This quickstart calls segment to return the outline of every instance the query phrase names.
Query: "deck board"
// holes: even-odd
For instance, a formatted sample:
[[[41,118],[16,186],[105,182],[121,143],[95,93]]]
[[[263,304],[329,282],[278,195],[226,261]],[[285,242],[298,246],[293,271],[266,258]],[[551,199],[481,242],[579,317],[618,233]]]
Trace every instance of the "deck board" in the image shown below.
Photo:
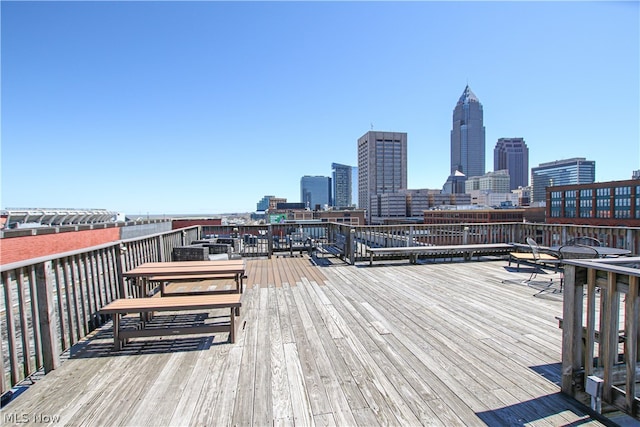
[[[535,297],[536,290],[517,283],[530,275],[525,268],[517,272],[500,259],[464,262],[387,263],[368,268],[304,256],[247,259],[246,285],[235,345],[227,342],[228,334],[220,333],[211,336],[169,337],[131,340],[121,352],[113,352],[111,325],[106,325],[81,342],[59,368],[38,381],[6,406],[0,414],[40,414],[59,417],[62,425],[275,425],[279,426],[308,425],[437,425],[442,426],[521,425],[544,426],[575,425],[596,426],[603,425],[585,413],[585,408],[559,393],[561,332],[554,317],[562,314],[560,299]],[[210,316],[223,315],[220,311],[211,311]]]

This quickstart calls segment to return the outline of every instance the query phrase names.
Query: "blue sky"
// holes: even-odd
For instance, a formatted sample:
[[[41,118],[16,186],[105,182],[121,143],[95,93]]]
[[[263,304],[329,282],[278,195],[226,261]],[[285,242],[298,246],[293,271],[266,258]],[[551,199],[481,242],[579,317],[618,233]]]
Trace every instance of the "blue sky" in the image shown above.
[[[596,161],[596,181],[631,179],[632,170],[640,169],[640,10],[638,2],[80,2],[1,2],[1,146],[2,182],[1,207],[102,208],[131,214],[187,214],[253,211],[263,195],[273,195],[297,202],[300,198],[300,178],[304,175],[331,175],[331,162],[357,165],[357,139],[370,129],[408,133],[408,188],[441,188],[449,172],[452,111],[467,82],[484,106],[487,171],[493,170],[493,149],[499,137],[524,137],[530,151],[530,165],[578,156]]]

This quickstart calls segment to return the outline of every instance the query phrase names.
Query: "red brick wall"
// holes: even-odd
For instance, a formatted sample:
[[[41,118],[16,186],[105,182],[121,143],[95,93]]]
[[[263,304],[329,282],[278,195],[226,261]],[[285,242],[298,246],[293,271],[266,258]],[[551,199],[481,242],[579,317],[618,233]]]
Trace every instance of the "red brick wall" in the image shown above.
[[[6,264],[44,256],[76,250],[88,247],[116,241],[120,239],[120,229],[116,227],[110,228],[78,231],[74,231],[41,235],[4,238],[0,239],[0,264]]]
[[[174,230],[182,228],[200,225],[209,226],[217,226],[222,225],[222,219],[200,219],[194,218],[196,219],[172,219],[172,229]]]

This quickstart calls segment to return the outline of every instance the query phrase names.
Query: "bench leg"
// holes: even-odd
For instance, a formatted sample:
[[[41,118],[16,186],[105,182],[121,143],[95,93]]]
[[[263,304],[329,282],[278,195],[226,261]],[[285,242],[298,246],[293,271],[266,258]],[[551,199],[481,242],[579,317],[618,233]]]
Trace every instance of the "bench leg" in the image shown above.
[[[230,332],[229,339],[231,343],[235,343],[235,338],[236,340],[235,333],[236,335],[235,323],[235,319],[236,309],[232,307],[230,310]]]
[[[122,343],[119,337],[120,328],[120,324],[121,314],[119,313],[114,313],[113,318],[113,324],[114,346],[114,350],[117,351],[121,350],[122,346]]]

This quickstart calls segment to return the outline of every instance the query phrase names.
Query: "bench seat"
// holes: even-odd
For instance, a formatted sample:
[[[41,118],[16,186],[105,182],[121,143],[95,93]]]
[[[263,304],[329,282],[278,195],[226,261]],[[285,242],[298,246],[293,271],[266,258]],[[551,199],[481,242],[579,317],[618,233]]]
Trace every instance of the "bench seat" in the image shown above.
[[[341,234],[337,234],[334,242],[321,245],[317,247],[317,251],[323,255],[328,254],[338,257],[343,258],[345,254],[346,237]]]
[[[516,262],[517,266],[517,271],[519,271],[521,262],[536,262],[536,258],[533,253],[529,252],[510,252],[508,265],[511,266],[512,260]],[[553,264],[557,269],[559,258],[552,255],[544,253],[539,253],[537,256],[537,262],[544,264]]]
[[[229,339],[231,343],[235,343],[235,313],[241,306],[241,294],[236,293],[232,294],[203,295],[191,296],[169,296],[158,298],[130,298],[116,299],[99,310],[101,314],[113,315],[114,345],[114,350],[120,350],[130,337],[143,337],[194,334],[207,334],[219,332],[229,332]],[[142,318],[147,313],[152,313],[158,311],[185,311],[223,309],[228,307],[230,320],[228,324],[196,326],[184,326],[150,329],[145,329],[144,321],[140,321],[142,328],[121,330],[120,322],[123,315],[131,313],[140,313]]]
[[[504,243],[494,243],[492,244],[478,244],[444,245],[420,246],[395,247],[387,248],[367,248],[370,261],[369,265],[372,265],[374,257],[378,255],[393,255],[408,256],[411,263],[416,263],[419,255],[425,255],[447,257],[452,257],[455,255],[462,255],[465,260],[470,260],[473,256],[490,255],[500,255],[512,252],[514,249],[513,245]]]

